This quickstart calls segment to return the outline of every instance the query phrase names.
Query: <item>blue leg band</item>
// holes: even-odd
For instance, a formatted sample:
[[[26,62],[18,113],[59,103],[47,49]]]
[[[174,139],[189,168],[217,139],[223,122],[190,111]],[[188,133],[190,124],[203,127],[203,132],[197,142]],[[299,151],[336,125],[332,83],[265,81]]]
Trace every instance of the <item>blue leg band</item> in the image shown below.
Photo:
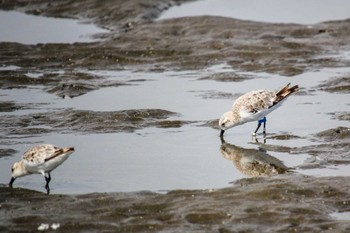
[[[259,124],[267,122],[266,121],[266,117],[263,118],[258,121]]]

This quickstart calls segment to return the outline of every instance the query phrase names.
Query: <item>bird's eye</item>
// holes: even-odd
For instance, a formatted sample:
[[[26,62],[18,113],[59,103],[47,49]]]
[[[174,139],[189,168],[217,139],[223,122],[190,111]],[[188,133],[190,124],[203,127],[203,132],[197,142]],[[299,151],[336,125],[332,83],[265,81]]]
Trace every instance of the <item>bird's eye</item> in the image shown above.
[[[11,172],[15,171],[14,170],[13,166],[11,169]]]
[[[221,127],[224,127],[225,125],[225,123],[223,123],[222,122]]]

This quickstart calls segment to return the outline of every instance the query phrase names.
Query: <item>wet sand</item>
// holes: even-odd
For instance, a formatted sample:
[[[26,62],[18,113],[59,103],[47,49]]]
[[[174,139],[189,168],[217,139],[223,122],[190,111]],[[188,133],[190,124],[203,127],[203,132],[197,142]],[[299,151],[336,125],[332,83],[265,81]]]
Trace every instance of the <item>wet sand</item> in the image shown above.
[[[162,194],[146,192],[136,193],[96,193],[76,196],[56,195],[50,195],[22,189],[10,189],[6,187],[1,188],[1,229],[5,232],[34,232],[41,223],[53,224],[60,223],[59,231],[90,232],[214,232],[264,232],[268,231],[279,232],[344,232],[350,229],[350,222],[333,220],[329,214],[336,212],[349,211],[350,187],[346,177],[326,178],[316,178],[290,175],[284,175],[278,177],[266,179],[261,178],[243,179],[236,183],[232,187],[218,190],[177,190]]]
[[[322,23],[310,26],[291,24],[272,24],[238,20],[220,17],[198,17],[153,21],[159,14],[170,6],[187,1],[89,1],[41,1],[2,1],[0,8],[8,10],[13,9],[38,15],[84,19],[111,30],[109,34],[97,35],[103,41],[91,43],[25,45],[14,43],[0,43],[0,63],[4,66],[19,66],[18,70],[0,70],[0,88],[4,90],[34,86],[61,97],[77,97],[99,88],[133,84],[128,82],[102,80],[92,75],[74,72],[74,81],[67,73],[75,69],[93,69],[116,70],[122,69],[158,71],[198,69],[225,62],[243,71],[262,72],[291,76],[326,67],[349,67],[350,61],[330,56],[342,50],[349,50],[350,33],[349,20]],[[350,197],[348,177],[307,177],[293,172],[272,177],[249,178],[235,181],[230,188],[207,190],[176,190],[162,194],[150,192],[122,193],[96,193],[80,195],[48,195],[38,192],[19,188],[11,189],[4,184],[0,186],[0,230],[7,232],[35,232],[41,223],[60,223],[58,231],[87,232],[159,232],[259,232],[263,231],[286,232],[344,232],[350,230],[350,220],[336,220],[329,214],[350,211]],[[20,109],[35,108],[35,106],[22,105],[14,102],[1,102],[0,112],[8,112],[0,124],[3,139],[9,140],[13,137],[54,133],[81,133],[131,132],[135,130],[149,127],[178,128],[190,122],[170,119],[178,113],[160,109],[143,109],[108,112],[84,111],[69,109],[39,114],[28,114],[15,119],[10,113]],[[338,165],[349,164],[350,132],[348,127],[337,127],[308,136],[319,143],[295,148],[285,146],[261,145],[267,152],[284,152],[316,155],[325,160],[302,164],[298,169],[309,167],[323,167],[324,163]],[[340,94],[350,92],[349,77],[345,77],[327,81],[315,89]],[[225,82],[235,82],[241,80],[226,74],[217,74],[204,78]],[[334,119],[349,122],[350,113],[346,111],[329,113]],[[12,156],[18,152],[6,143],[1,150],[1,157]],[[28,77],[25,73],[34,72],[39,69],[45,74],[40,79]],[[299,136],[286,134],[271,140],[290,140]],[[233,98],[225,93],[209,93],[209,97]],[[215,120],[211,122],[202,122],[201,127],[216,127]],[[312,95],[312,90],[301,90],[300,95]],[[53,74],[51,70],[65,70],[64,74]],[[62,85],[62,80],[70,85]]]

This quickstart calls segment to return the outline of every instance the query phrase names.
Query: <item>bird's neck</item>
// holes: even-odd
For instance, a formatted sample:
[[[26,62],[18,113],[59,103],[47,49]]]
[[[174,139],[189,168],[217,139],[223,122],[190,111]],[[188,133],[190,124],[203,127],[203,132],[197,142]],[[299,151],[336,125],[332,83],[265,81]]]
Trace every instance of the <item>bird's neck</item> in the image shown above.
[[[30,173],[25,167],[23,161],[20,161],[19,164],[20,168],[19,172],[20,171],[17,175],[19,177],[29,175]]]
[[[238,111],[230,111],[229,113],[229,117],[234,124],[236,125],[240,125],[241,123],[240,115],[239,115]]]

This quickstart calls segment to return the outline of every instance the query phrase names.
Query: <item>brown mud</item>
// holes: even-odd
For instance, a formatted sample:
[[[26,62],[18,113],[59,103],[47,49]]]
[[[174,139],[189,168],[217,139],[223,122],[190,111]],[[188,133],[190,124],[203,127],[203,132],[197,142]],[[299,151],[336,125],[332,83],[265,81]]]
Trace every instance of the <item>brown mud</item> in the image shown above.
[[[32,114],[21,116],[15,116],[9,115],[2,118],[1,126],[4,130],[4,135],[33,135],[52,132],[66,133],[70,132],[93,133],[132,132],[137,129],[154,126],[159,127],[173,127],[177,128],[186,123],[186,122],[175,120],[165,120],[170,116],[176,115],[176,113],[159,109],[147,109],[127,110],[111,112],[99,112],[68,109],[64,110]],[[43,124],[46,128],[42,128]]]
[[[34,86],[61,97],[76,97],[100,88],[134,84],[127,82],[108,81],[96,76],[73,71],[77,69],[92,69],[115,70],[123,69],[156,71],[198,69],[211,65],[225,62],[243,71],[264,72],[290,76],[325,67],[349,67],[350,61],[324,56],[343,50],[350,50],[350,20],[320,23],[310,26],[291,24],[270,24],[219,17],[193,17],[155,21],[162,11],[173,5],[182,3],[188,0],[108,1],[86,0],[70,1],[21,1],[5,0],[0,3],[0,8],[6,10],[16,10],[44,16],[74,18],[94,23],[112,31],[98,36],[102,41],[90,43],[25,45],[16,43],[0,43],[0,65],[5,66],[19,66],[17,70],[0,70],[0,88],[4,90]],[[20,188],[10,189],[4,185],[0,186],[0,232],[35,232],[41,223],[59,223],[58,232],[264,232],[341,232],[350,231],[350,221],[333,219],[329,213],[350,211],[350,184],[347,177],[309,177],[292,173],[266,178],[261,177],[239,180],[228,188],[216,190],[177,190],[162,194],[148,192],[130,193],[97,193],[82,195],[49,195]],[[168,119],[178,113],[160,109],[129,110],[110,112],[99,112],[68,109],[51,111],[40,114],[28,114],[15,117],[11,112],[36,107],[12,102],[1,101],[0,112],[10,113],[3,116],[0,125],[1,137],[8,139],[17,135],[39,135],[53,132],[58,133],[76,132],[88,133],[130,132],[147,127],[177,128],[189,122]],[[265,151],[305,153],[323,158],[322,162],[312,161],[303,167],[321,167],[325,164],[350,164],[350,128],[340,127],[310,135],[310,139],[321,143],[316,146],[305,146],[296,148],[285,146],[260,145]],[[315,88],[329,92],[344,93],[349,92],[349,77],[332,80]],[[237,82],[250,77],[218,74],[203,78],[224,82]],[[234,98],[226,93],[198,93],[204,98]],[[350,121],[350,112],[331,113],[336,120]],[[11,156],[18,153],[7,144],[5,149],[0,150],[0,157]],[[288,140],[298,138],[298,135],[287,135],[271,136],[270,140]],[[202,123],[204,127],[217,127],[217,120]],[[30,78],[26,73],[39,71],[44,75]],[[63,73],[55,73],[56,70],[63,70]]]
[[[230,188],[215,190],[178,190],[160,194],[146,192],[134,193],[96,193],[76,196],[56,195],[48,195],[24,189],[12,189],[5,187],[1,187],[1,230],[5,232],[34,232],[41,223],[53,224],[60,223],[59,232],[71,231],[76,232],[265,232],[269,231],[278,232],[344,232],[350,229],[350,221],[336,221],[328,215],[337,211],[341,212],[350,211],[350,187],[346,177],[326,178],[314,178],[291,175],[282,175],[277,177],[268,179],[258,178],[244,179],[237,182]]]

